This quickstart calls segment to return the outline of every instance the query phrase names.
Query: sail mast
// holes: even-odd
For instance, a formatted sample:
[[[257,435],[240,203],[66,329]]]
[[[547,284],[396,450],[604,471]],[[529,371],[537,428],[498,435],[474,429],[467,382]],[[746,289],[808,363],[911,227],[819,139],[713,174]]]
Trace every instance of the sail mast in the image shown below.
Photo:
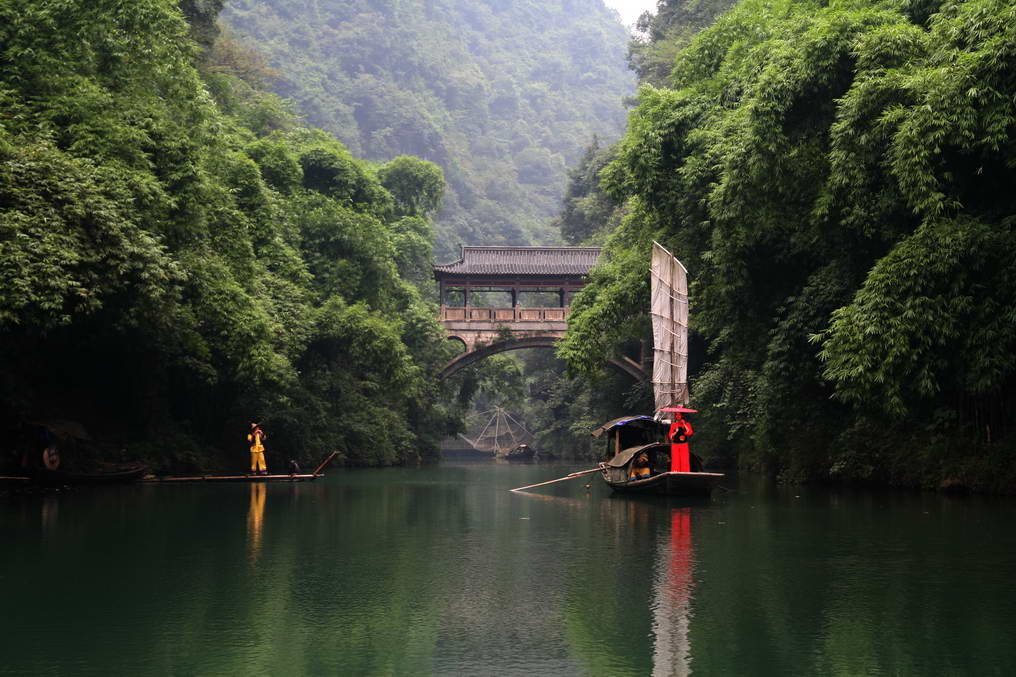
[[[688,341],[688,293],[686,268],[669,252],[654,240],[651,267],[651,312],[654,341],[653,386],[656,410],[671,406],[687,406],[689,402],[689,391],[687,381]]]

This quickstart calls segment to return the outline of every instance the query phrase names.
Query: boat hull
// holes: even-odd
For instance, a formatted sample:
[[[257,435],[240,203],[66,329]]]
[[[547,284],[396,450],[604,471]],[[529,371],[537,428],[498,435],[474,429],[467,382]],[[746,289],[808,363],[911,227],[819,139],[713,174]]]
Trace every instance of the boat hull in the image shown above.
[[[607,472],[603,471],[601,475],[606,483],[616,492],[625,493],[676,496],[708,496],[724,476],[722,473],[692,472],[670,472],[660,473],[644,479],[621,481],[613,481],[608,478]]]
[[[145,469],[141,467],[121,471],[98,473],[75,473],[49,470],[45,469],[34,469],[31,473],[31,478],[37,483],[45,485],[81,485],[129,483],[139,481],[145,473]]]
[[[533,462],[535,458],[535,450],[531,448],[520,449],[516,448],[507,454],[505,458],[510,462]]]

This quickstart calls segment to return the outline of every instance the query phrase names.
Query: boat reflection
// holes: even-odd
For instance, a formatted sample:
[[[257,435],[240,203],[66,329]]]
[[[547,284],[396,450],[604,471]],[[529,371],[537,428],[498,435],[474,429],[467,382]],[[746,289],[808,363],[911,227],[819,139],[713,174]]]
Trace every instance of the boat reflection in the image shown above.
[[[616,495],[586,502],[584,511],[576,505],[577,517],[572,528],[589,534],[586,542],[596,540],[595,556],[576,570],[578,584],[566,607],[569,640],[574,655],[581,659],[584,674],[618,674],[676,676],[691,675],[693,651],[691,630],[697,561],[693,525],[709,502],[668,497]],[[572,504],[555,501],[564,507]]]
[[[662,530],[651,596],[652,622],[652,632],[654,636],[653,663],[653,675],[666,676],[685,676],[691,674],[689,631],[691,613],[690,606],[692,595],[694,561],[691,528],[691,507],[670,508],[669,523]]]

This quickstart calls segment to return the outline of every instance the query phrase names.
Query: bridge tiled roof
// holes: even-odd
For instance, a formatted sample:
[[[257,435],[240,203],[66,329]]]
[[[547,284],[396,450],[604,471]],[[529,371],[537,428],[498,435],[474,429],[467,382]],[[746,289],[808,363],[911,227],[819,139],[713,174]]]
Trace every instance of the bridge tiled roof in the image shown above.
[[[587,274],[599,258],[600,248],[592,247],[539,247],[485,246],[462,246],[460,260],[451,263],[434,266],[435,278],[441,274],[464,275],[563,275],[574,276]]]

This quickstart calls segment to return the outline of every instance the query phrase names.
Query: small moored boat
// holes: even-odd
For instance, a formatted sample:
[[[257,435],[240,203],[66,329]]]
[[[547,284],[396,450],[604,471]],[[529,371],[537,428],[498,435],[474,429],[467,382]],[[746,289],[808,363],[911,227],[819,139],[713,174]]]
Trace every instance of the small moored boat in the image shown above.
[[[68,472],[43,468],[33,468],[30,473],[31,479],[40,484],[52,486],[61,485],[85,485],[112,484],[136,482],[142,478],[147,470],[143,467],[136,467],[132,468],[101,472]]]
[[[510,462],[532,462],[535,458],[536,454],[534,449],[525,444],[520,444],[506,454],[506,460]]]

